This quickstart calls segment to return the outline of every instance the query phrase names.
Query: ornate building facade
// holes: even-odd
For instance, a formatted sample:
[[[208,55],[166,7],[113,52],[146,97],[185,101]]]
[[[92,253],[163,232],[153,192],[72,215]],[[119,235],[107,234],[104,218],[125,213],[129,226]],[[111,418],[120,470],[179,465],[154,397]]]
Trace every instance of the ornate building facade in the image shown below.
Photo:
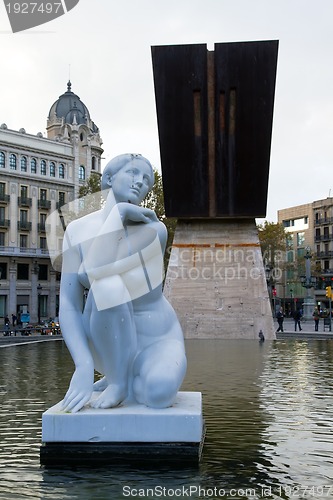
[[[46,236],[48,215],[62,206],[78,197],[80,187],[91,174],[101,175],[102,140],[98,128],[92,120],[88,109],[76,94],[71,91],[71,82],[67,83],[67,91],[58,98],[50,108],[47,123],[47,138],[40,132],[36,135],[28,134],[23,128],[18,131],[9,130],[5,124],[0,125],[0,317],[29,313],[32,324],[58,315],[60,274],[52,268]],[[60,232],[57,243],[59,250],[62,245],[62,235]]]
[[[306,253],[306,249],[309,248],[311,253],[312,273],[316,278],[316,285],[311,292],[315,301],[316,305],[322,309],[328,308],[329,304],[325,294],[325,287],[333,284],[333,197],[314,201],[311,203],[278,210],[278,222],[283,224],[289,236],[288,243],[287,256],[290,257],[290,263],[302,260]],[[286,272],[277,287],[279,296],[284,298],[285,308],[290,310],[302,304],[307,291],[302,286],[298,277],[290,275]]]

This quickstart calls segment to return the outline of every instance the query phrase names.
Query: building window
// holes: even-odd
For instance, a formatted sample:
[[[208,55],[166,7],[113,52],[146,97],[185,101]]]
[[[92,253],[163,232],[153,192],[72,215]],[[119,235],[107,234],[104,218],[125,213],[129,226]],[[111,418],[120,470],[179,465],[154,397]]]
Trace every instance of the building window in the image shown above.
[[[92,170],[96,170],[96,159],[93,155],[92,160]]]
[[[297,247],[301,247],[304,246],[305,240],[305,234],[304,232],[301,232],[297,233]]]
[[[28,246],[28,239],[27,235],[21,234],[20,237],[20,248],[27,248]]]
[[[3,262],[0,262],[0,279],[5,280],[7,279],[7,263]]]
[[[59,192],[58,195],[58,199],[59,207],[63,206],[65,203],[65,192]]]
[[[40,295],[39,300],[40,313],[41,317],[48,317],[48,303],[47,305],[48,300],[48,296],[46,295]]]
[[[20,191],[21,198],[22,198],[26,199],[28,196],[28,186],[26,186],[22,185]]]
[[[0,246],[3,246],[1,247],[5,246],[5,233],[1,232],[0,233]],[[1,263],[0,265],[0,274],[1,272]],[[1,276],[0,278],[1,280]]]
[[[43,213],[40,213],[40,219],[39,226],[40,230],[45,231],[46,227],[46,221],[47,215]]]
[[[4,152],[1,151],[0,154],[0,168],[5,168],[5,156]]]
[[[17,279],[20,280],[29,280],[29,264],[18,263],[17,266]]]
[[[84,181],[85,179],[85,167],[81,165],[79,168],[79,180]]]
[[[40,249],[46,250],[47,248],[47,238],[45,237],[40,237]]]
[[[50,175],[51,177],[55,177],[56,167],[54,162],[50,162]]]
[[[6,184],[2,182],[0,184],[0,200],[4,200],[6,192]]]
[[[22,224],[26,224],[28,220],[28,211],[26,210],[20,210],[20,221]]]
[[[45,160],[41,160],[40,165],[40,171],[41,175],[46,175],[46,162]]]
[[[65,168],[63,164],[60,164],[59,167],[59,178],[60,178],[64,179],[65,177]]]
[[[22,156],[20,161],[21,167],[21,171],[23,172],[27,172],[27,158],[24,156]]]
[[[48,279],[48,265],[44,264],[39,264],[38,275],[38,280],[47,281]]]
[[[2,225],[5,224],[5,207],[0,207],[0,222]]]
[[[47,190],[45,189],[40,189],[40,200],[44,200],[43,201],[47,200]]]
[[[35,158],[32,158],[30,164],[31,173],[37,173],[37,162]]]
[[[17,166],[17,158],[15,154],[10,154],[9,162],[10,168],[10,170],[16,170]]]

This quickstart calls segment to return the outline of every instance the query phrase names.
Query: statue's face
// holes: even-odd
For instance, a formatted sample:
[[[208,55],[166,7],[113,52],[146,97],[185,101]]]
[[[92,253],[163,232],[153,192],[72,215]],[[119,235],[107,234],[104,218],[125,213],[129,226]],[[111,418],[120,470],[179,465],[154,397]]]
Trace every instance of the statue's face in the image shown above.
[[[115,198],[117,202],[129,202],[138,205],[145,197],[149,191],[152,184],[152,172],[150,167],[146,163],[139,159],[134,159],[117,172],[112,178],[112,187]]]

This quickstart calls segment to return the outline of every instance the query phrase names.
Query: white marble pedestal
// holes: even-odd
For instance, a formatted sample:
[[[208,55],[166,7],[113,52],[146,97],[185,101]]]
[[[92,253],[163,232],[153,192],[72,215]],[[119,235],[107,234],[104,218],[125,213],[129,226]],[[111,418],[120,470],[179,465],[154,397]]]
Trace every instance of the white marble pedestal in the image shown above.
[[[151,462],[198,463],[200,459],[204,436],[201,393],[197,392],[179,392],[172,407],[164,409],[155,409],[132,403],[128,403],[113,409],[95,409],[87,406],[77,413],[67,413],[61,410],[59,403],[47,410],[42,417],[42,444],[40,452],[41,463],[47,466],[118,463],[122,461],[137,464],[144,462]],[[94,393],[93,397],[97,397],[98,393]]]

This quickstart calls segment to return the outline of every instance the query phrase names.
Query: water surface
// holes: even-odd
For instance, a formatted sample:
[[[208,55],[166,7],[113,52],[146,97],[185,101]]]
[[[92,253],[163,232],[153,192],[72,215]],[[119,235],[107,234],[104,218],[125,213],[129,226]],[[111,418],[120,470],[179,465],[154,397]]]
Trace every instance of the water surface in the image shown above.
[[[42,412],[63,398],[74,367],[64,342],[59,341],[0,348],[0,434],[0,499],[67,499],[94,500],[134,498],[207,498],[220,499],[333,498],[333,341],[284,341],[266,342],[262,345],[255,341],[199,340],[187,341],[188,371],[182,390],[202,391],[207,432],[202,460],[198,467],[173,470],[169,468],[112,467],[63,469],[46,469],[39,464],[39,450],[41,442],[41,418]]]

